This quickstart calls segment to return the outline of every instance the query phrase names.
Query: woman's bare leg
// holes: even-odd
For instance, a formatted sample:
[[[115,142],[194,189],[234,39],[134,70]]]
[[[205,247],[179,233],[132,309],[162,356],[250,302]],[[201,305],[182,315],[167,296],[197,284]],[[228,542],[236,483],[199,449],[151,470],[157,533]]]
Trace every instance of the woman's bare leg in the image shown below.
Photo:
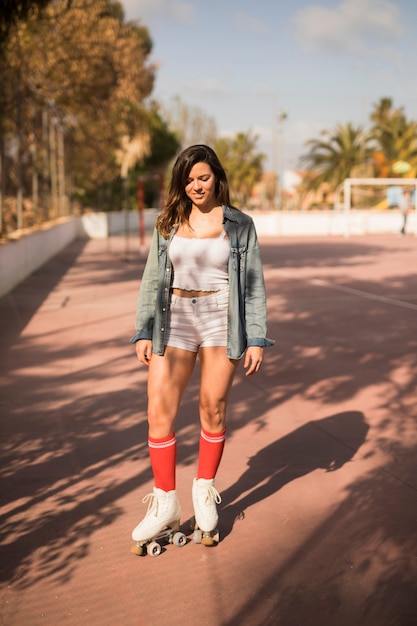
[[[239,361],[228,359],[225,347],[205,347],[200,349],[201,376],[199,405],[201,425],[204,430],[210,433],[215,433],[224,430],[226,422],[226,409],[228,396]]]
[[[153,354],[149,365],[148,388],[148,413],[149,433],[150,437],[158,439],[169,436],[174,430],[175,421],[183,394],[192,374],[196,359],[197,353],[166,345],[164,356]]]

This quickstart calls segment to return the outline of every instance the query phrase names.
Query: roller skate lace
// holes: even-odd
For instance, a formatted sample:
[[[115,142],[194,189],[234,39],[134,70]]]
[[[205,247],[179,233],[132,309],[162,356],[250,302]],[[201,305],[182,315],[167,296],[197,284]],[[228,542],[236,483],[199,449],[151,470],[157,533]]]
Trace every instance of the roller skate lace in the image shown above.
[[[173,525],[178,527],[181,511],[175,491],[165,492],[154,488],[153,493],[149,493],[142,498],[142,504],[148,504],[146,513],[142,521],[133,529],[132,537],[134,541],[145,540],[157,535],[164,529]]]
[[[142,503],[144,504],[148,503],[148,507],[145,516],[145,518],[152,514],[154,512],[156,517],[157,514],[158,500],[155,494],[156,493],[151,492],[146,495],[142,498]]]
[[[214,484],[214,480],[202,479],[194,479],[193,488],[193,501],[195,518],[198,528],[206,532],[210,532],[215,529],[218,521],[218,516],[216,504],[220,504],[221,500],[221,497]]]
[[[206,504],[211,507],[215,504],[220,504],[222,500],[221,501],[221,497],[219,493],[214,485],[210,485],[207,489]]]

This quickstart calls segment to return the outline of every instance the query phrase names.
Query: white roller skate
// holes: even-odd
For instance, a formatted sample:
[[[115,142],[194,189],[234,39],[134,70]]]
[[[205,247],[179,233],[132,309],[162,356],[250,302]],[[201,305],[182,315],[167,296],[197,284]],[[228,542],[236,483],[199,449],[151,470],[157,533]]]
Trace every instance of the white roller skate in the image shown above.
[[[162,552],[161,539],[180,547],[186,544],[186,537],[184,533],[179,532],[181,510],[177,495],[175,490],[166,492],[158,488],[154,488],[152,493],[147,494],[142,501],[144,503],[148,502],[148,509],[144,518],[134,529],[132,533],[132,538],[135,544],[132,548],[132,552],[138,555],[141,555],[146,553],[152,556],[157,556]]]
[[[195,516],[192,520],[192,530],[194,530],[194,542],[209,546],[213,546],[219,542],[219,532],[217,528],[218,519],[217,506],[221,502],[221,498],[214,484],[214,479],[193,479],[192,496]]]

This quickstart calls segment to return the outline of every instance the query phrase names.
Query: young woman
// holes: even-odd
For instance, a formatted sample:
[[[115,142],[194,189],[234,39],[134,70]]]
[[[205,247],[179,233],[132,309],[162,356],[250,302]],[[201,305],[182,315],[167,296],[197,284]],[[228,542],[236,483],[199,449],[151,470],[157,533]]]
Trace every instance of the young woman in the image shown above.
[[[216,505],[222,500],[213,482],[222,457],[226,432],[226,410],[227,398],[239,360],[243,356],[247,376],[257,373],[262,363],[264,347],[275,343],[266,337],[266,303],[264,281],[255,227],[251,218],[230,205],[229,192],[226,174],[214,151],[206,145],[194,145],[184,150],[176,160],[165,207],[158,217],[138,297],[136,319],[136,333],[130,342],[135,343],[138,360],[149,367],[148,384],[148,444],[154,479],[154,491],[143,499],[150,500],[146,517],[133,529],[132,537],[135,542],[142,542],[155,537],[165,528],[175,529],[179,527],[180,507],[176,492],[176,451],[175,422],[182,397],[198,357],[200,361],[199,409],[201,428],[197,474],[192,487],[192,497],[197,527],[208,537],[216,529],[218,518]]]

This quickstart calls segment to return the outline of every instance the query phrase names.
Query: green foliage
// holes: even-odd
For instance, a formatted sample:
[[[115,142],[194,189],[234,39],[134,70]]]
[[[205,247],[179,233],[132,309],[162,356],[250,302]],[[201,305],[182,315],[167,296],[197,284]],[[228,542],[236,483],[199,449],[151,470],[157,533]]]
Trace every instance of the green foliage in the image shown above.
[[[265,155],[256,151],[257,137],[248,132],[246,133],[238,133],[235,137],[229,138],[219,138],[213,146],[227,173],[229,183],[231,191],[232,202],[236,203],[242,208],[246,207],[254,186],[260,179],[262,174]]]
[[[43,194],[52,192],[54,174],[51,164],[56,148],[50,143],[59,141],[56,135],[63,136],[65,149],[66,191],[83,203],[88,202],[110,186],[117,191],[118,185],[112,185],[126,168],[131,169],[148,157],[148,167],[163,167],[179,147],[176,138],[167,128],[148,99],[152,92],[156,68],[148,59],[152,49],[152,40],[146,27],[135,22],[125,23],[121,2],[105,0],[55,0],[44,5],[42,13],[29,10],[24,14],[25,20],[16,21],[4,46],[5,63],[0,66],[0,81],[3,87],[0,93],[0,148],[7,160],[7,147],[17,143],[24,162],[25,189],[31,189],[33,175],[40,177],[39,188]],[[8,183],[10,191],[16,182],[13,173],[16,166],[11,151]],[[54,198],[42,197],[44,205],[54,203]],[[57,159],[54,169],[59,167]]]
[[[0,21],[0,56],[2,56],[4,47],[17,24],[26,20],[30,17],[36,16],[41,19],[43,9],[56,0],[1,0]],[[123,20],[123,10],[120,2],[109,0],[108,4],[114,11],[114,16],[119,15]],[[70,8],[73,0],[66,0],[66,9]]]
[[[417,122],[407,120],[402,108],[394,108],[392,98],[381,98],[379,102],[373,106],[370,116],[370,130],[364,130],[360,127],[356,128],[349,123],[344,125],[338,124],[334,130],[324,130],[320,139],[311,139],[305,145],[308,150],[301,158],[301,163],[307,171],[303,184],[304,190],[315,190],[325,183],[334,191],[345,179],[353,175],[362,176],[359,172],[367,172],[366,176],[376,176],[387,177],[396,175],[392,168],[397,161],[403,161],[411,166],[408,176],[417,176]]]
[[[305,144],[310,150],[301,157],[302,164],[306,166],[310,175],[306,177],[305,186],[311,189],[317,189],[322,183],[328,183],[334,190],[346,178],[350,176],[353,168],[361,163],[365,163],[369,157],[370,151],[370,136],[359,127],[354,127],[349,123],[344,125],[339,124],[333,131],[323,130],[321,139],[312,139]]]
[[[138,167],[138,171],[159,171],[163,172],[167,167],[169,163],[180,149],[180,142],[175,132],[171,131],[166,120],[161,117],[159,106],[154,101],[149,111],[149,125],[151,137],[151,145],[149,155],[144,159],[143,164]]]
[[[52,0],[2,0],[0,14],[0,47],[4,45],[10,35],[11,30],[17,23],[19,21],[27,19],[30,14],[34,15],[40,10],[46,7]]]
[[[410,164],[414,172],[410,175],[415,175],[417,168],[417,122],[407,120],[403,108],[394,108],[392,99],[388,98],[382,98],[379,102],[375,104],[370,116],[372,124],[370,132],[384,158],[385,171],[382,173],[387,176],[392,175],[392,165],[397,161],[404,161]]]

